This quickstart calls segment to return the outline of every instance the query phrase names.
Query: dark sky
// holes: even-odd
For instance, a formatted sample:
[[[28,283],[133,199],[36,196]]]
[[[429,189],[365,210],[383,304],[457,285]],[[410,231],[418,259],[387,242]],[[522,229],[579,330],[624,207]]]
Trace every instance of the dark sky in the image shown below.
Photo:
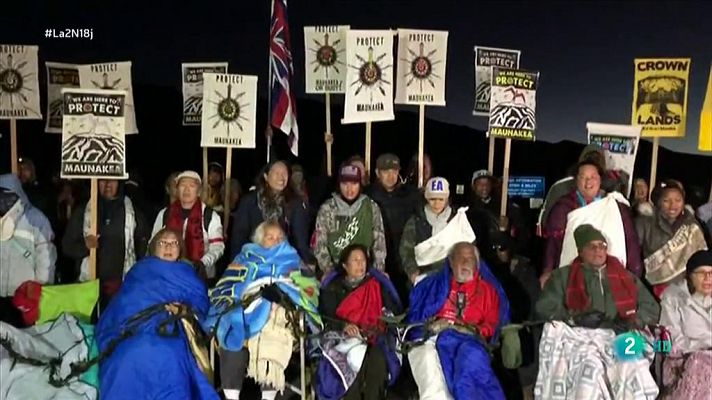
[[[473,95],[473,45],[522,49],[522,68],[541,71],[537,99],[538,139],[553,142],[566,139],[582,142],[586,140],[585,125],[587,121],[630,123],[634,57],[692,57],[686,138],[661,140],[662,145],[678,151],[696,152],[700,112],[712,57],[712,2],[610,2],[592,1],[536,2],[416,0],[389,1],[385,0],[290,0],[289,11],[299,96],[303,97],[303,26],[319,24],[347,24],[359,29],[414,28],[446,30],[450,31],[447,73],[447,107],[428,108],[428,117],[481,129],[485,128],[485,119],[472,117]],[[135,83],[180,87],[180,61],[230,61],[230,73],[259,74],[261,97],[266,93],[269,0],[151,1],[69,1],[35,2],[24,0],[18,12],[3,12],[0,18],[0,43],[40,44],[40,61],[92,62],[133,60],[133,78]],[[44,39],[45,28],[94,28],[94,39]],[[136,99],[137,107],[142,107],[141,99]]]

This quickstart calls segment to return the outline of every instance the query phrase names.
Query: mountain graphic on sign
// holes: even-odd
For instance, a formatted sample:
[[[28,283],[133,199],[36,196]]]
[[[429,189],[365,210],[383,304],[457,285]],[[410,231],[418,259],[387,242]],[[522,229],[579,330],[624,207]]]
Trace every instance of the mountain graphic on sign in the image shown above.
[[[67,162],[90,163],[107,163],[109,164],[122,163],[125,157],[124,148],[124,143],[120,140],[113,136],[104,134],[76,134],[63,143],[62,150],[62,161]]]

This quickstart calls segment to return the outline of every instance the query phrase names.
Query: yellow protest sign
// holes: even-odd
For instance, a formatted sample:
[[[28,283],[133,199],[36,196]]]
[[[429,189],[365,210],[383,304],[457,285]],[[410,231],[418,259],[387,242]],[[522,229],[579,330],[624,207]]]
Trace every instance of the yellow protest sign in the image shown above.
[[[687,97],[691,60],[687,58],[662,58],[658,59],[634,59],[635,71],[632,110],[632,125],[642,125],[642,137],[685,137],[685,132],[687,109]]]
[[[712,68],[711,66],[705,98],[701,112],[700,121],[700,127],[698,148],[702,151],[712,151]]]

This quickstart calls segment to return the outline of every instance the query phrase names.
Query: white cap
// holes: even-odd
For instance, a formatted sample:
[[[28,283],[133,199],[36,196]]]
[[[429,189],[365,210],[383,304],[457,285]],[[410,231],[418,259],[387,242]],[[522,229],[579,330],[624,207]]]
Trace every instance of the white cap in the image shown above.
[[[184,171],[178,174],[175,179],[176,184],[178,184],[180,180],[184,178],[188,178],[193,179],[197,181],[199,186],[202,185],[202,180],[200,176],[197,172],[188,170],[189,171]]]
[[[434,199],[439,198],[444,199],[448,199],[450,194],[448,181],[444,178],[440,177],[434,177],[429,179],[426,185],[425,190],[424,197],[427,199]]]

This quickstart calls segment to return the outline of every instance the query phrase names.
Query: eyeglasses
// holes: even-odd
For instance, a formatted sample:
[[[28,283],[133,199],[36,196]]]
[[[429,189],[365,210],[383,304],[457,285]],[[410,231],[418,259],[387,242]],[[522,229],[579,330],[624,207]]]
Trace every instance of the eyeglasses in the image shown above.
[[[712,278],[712,271],[696,271],[692,273],[700,278],[705,279]]]
[[[158,242],[158,246],[161,247],[165,248],[166,247],[178,247],[179,242],[176,240],[161,240]]]
[[[599,244],[591,244],[587,245],[587,247],[589,250],[596,251],[600,251],[607,250],[608,245],[606,244],[608,243],[601,243]]]

